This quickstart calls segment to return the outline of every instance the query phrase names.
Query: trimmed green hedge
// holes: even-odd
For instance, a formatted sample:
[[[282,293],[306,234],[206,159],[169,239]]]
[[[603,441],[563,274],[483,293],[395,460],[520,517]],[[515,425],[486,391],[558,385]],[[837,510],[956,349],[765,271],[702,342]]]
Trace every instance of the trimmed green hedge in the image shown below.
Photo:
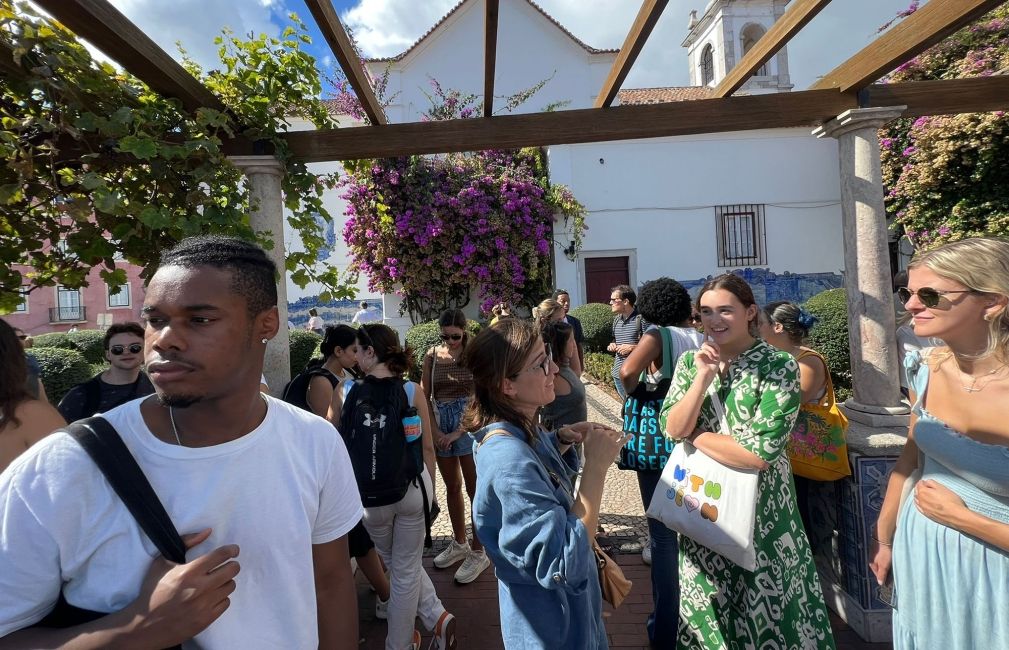
[[[852,379],[850,360],[846,294],[844,288],[826,290],[810,298],[803,306],[806,310],[817,317],[818,321],[810,331],[808,344],[823,355],[827,362],[835,388],[838,401],[842,401],[851,395]]]
[[[91,329],[86,329],[66,334],[69,339],[84,356],[87,361],[92,364],[102,364],[106,363],[103,344],[105,333],[103,330]]]
[[[321,356],[319,349],[322,340],[322,336],[307,330],[298,330],[296,329],[289,332],[290,338],[290,369],[292,378],[303,370],[311,358],[315,356]]]
[[[56,332],[50,332],[33,336],[33,348],[56,348],[77,350],[77,346],[69,337],[68,333]]]
[[[405,344],[412,351],[413,357],[409,375],[412,380],[419,381],[421,374],[421,365],[424,357],[430,348],[441,343],[439,336],[441,331],[436,319],[414,325],[407,331]],[[480,323],[468,319],[466,328],[471,338],[476,336],[481,329]]]
[[[612,383],[612,367],[614,359],[614,355],[607,352],[589,352],[585,354],[584,363],[584,371],[598,381],[607,385]]]
[[[570,313],[581,322],[584,336],[584,352],[604,352],[609,344],[613,340],[612,333],[612,327],[614,316],[609,305],[598,303],[589,303],[573,309]]]
[[[29,351],[38,362],[41,370],[40,376],[50,402],[55,405],[59,403],[62,398],[72,387],[89,379],[94,375],[92,368],[80,352],[73,350],[56,347],[34,347]]]

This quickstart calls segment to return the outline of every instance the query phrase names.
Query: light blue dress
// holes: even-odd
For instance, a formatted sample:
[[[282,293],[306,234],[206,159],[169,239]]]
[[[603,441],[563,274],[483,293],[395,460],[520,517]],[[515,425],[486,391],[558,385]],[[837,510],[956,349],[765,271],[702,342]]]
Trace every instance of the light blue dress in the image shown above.
[[[509,423],[494,423],[475,433],[477,484],[473,505],[473,516],[476,533],[493,563],[499,583],[500,625],[505,648],[509,650],[606,650],[608,643],[602,619],[602,601],[595,557],[590,545],[590,535],[579,518],[572,514],[572,484],[577,460],[571,449],[563,458],[558,452],[554,433],[541,430],[535,450],[526,441],[525,432]],[[506,430],[510,435],[486,435],[496,430]]]
[[[901,506],[893,550],[893,565],[896,599],[893,621],[894,650],[920,650],[924,649],[963,650],[1009,648],[1009,553],[956,530],[934,522],[919,511],[910,495]],[[918,418],[914,431],[915,440],[924,458],[922,478],[934,480],[955,492],[971,510],[1001,522],[1009,523],[1009,446],[981,443],[954,431],[925,410],[929,369],[923,358],[928,349],[909,353],[906,360],[909,383],[915,390],[917,401],[912,409]],[[991,406],[1005,409],[1005,404]]]

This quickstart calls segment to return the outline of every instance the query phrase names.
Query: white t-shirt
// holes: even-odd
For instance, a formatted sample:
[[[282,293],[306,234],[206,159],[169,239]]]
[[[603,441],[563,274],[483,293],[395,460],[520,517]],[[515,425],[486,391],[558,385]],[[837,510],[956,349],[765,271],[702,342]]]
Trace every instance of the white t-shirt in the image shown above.
[[[351,323],[357,323],[362,324],[374,322],[382,320],[382,317],[377,312],[366,309],[362,309],[355,313]]]
[[[320,330],[324,329],[325,325],[324,321],[321,317],[317,316],[311,316],[308,322],[308,329],[313,330]]]
[[[182,447],[157,440],[142,420],[137,399],[105,414],[141,466],[181,535],[212,527],[211,538],[188,552],[190,560],[224,544],[238,543],[240,570],[229,609],[184,648],[317,648],[318,642],[312,547],[342,537],[361,519],[363,512],[353,472],[341,435],[326,420],[268,396],[268,415],[258,428],[235,441],[204,448]],[[135,599],[156,550],[83,449],[66,433],[48,436],[16,460],[0,476],[0,637],[38,621],[53,607],[62,584],[69,603],[92,611],[119,611]]]

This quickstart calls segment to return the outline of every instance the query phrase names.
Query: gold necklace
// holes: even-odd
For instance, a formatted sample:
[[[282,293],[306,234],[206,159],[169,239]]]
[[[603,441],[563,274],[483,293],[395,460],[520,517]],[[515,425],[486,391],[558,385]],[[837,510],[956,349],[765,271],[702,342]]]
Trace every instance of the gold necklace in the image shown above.
[[[958,376],[958,382],[963,390],[969,393],[979,392],[992,382],[990,381],[978,387],[977,383],[979,380],[993,375],[1005,368],[1007,364],[1003,364],[990,371],[976,376],[964,373],[957,364]],[[965,374],[971,378],[970,386],[964,385],[963,378]]]

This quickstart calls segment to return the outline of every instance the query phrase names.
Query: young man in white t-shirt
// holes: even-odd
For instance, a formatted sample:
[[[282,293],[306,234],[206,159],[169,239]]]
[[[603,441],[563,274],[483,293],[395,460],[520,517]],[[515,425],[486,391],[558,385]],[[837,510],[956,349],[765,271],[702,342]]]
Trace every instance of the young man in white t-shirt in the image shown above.
[[[205,237],[186,240],[165,254],[144,298],[146,364],[158,395],[129,402],[105,414],[140,465],[188,547],[188,564],[175,565],[161,557],[85,452],[67,433],[53,434],[32,448],[0,475],[0,648],[67,646],[81,648],[182,646],[196,648],[353,648],[358,644],[357,607],[346,537],[363,513],[347,451],[337,431],[327,421],[258,392],[265,346],[279,329],[274,265],[257,246],[233,238]],[[51,611],[61,591],[71,606],[110,614],[92,622],[61,630],[25,629]]]

